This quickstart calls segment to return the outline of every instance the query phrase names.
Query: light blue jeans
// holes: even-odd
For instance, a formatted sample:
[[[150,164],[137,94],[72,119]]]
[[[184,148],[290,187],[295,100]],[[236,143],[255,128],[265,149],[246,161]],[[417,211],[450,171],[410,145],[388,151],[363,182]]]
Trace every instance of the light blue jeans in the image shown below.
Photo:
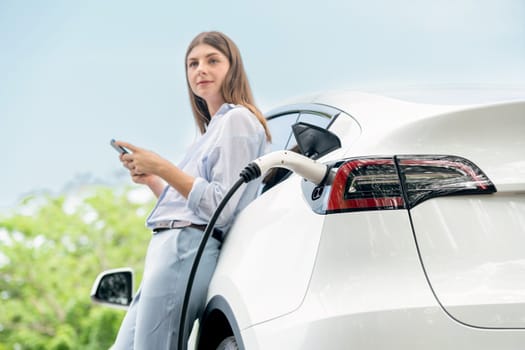
[[[180,314],[189,275],[198,247],[203,236],[203,232],[197,229],[188,227],[181,229],[166,230],[153,234],[147,252],[142,282],[136,295],[123,321],[112,350],[169,350],[176,350],[178,339],[180,323]],[[202,256],[193,285],[186,321],[185,338],[186,342],[194,322],[202,313],[204,309],[207,295],[208,286],[216,266],[220,247],[220,241],[210,237]]]

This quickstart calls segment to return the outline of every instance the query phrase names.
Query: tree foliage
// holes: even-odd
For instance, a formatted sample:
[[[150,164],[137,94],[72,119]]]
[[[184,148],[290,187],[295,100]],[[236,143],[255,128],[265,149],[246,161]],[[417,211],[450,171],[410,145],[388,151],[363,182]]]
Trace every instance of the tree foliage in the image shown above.
[[[112,343],[124,314],[122,311],[92,304],[89,296],[92,283],[101,271],[115,267],[130,266],[135,270],[137,278],[141,278],[143,261],[150,235],[144,224],[144,218],[153,203],[134,203],[129,200],[130,190],[119,191],[103,187],[95,187],[80,193],[57,196],[35,196],[26,198],[13,213],[0,218],[0,349],[48,349],[57,350],[80,349],[107,349]]]

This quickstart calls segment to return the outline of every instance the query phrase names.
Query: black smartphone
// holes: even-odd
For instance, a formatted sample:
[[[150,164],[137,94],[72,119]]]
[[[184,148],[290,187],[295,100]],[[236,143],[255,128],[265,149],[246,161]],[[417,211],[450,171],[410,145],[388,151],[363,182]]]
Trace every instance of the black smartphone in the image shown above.
[[[129,151],[123,147],[115,144],[115,139],[111,139],[110,144],[115,150],[121,154],[125,154],[130,152]]]

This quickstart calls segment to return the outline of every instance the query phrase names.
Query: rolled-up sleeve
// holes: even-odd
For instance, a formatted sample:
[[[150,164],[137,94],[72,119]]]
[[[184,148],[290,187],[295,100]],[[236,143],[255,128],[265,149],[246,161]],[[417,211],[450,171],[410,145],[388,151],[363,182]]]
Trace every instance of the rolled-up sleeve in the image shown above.
[[[193,186],[189,194],[188,199],[188,207],[193,210],[195,210],[200,202],[209,183],[204,179],[200,177],[196,177]]]

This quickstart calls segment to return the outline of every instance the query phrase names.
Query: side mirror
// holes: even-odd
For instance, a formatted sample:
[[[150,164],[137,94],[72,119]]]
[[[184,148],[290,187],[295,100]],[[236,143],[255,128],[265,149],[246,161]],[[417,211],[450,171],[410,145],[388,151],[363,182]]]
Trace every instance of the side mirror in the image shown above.
[[[341,147],[341,142],[337,135],[334,134],[328,130],[315,125],[307,124],[309,123],[300,122],[292,125],[292,130],[296,139],[298,147],[303,155],[313,159],[317,159],[330,152]]]
[[[116,269],[105,271],[98,275],[92,288],[91,295],[91,300],[94,302],[118,308],[127,308],[131,303],[133,296],[133,270],[130,268],[119,268],[121,269]]]

